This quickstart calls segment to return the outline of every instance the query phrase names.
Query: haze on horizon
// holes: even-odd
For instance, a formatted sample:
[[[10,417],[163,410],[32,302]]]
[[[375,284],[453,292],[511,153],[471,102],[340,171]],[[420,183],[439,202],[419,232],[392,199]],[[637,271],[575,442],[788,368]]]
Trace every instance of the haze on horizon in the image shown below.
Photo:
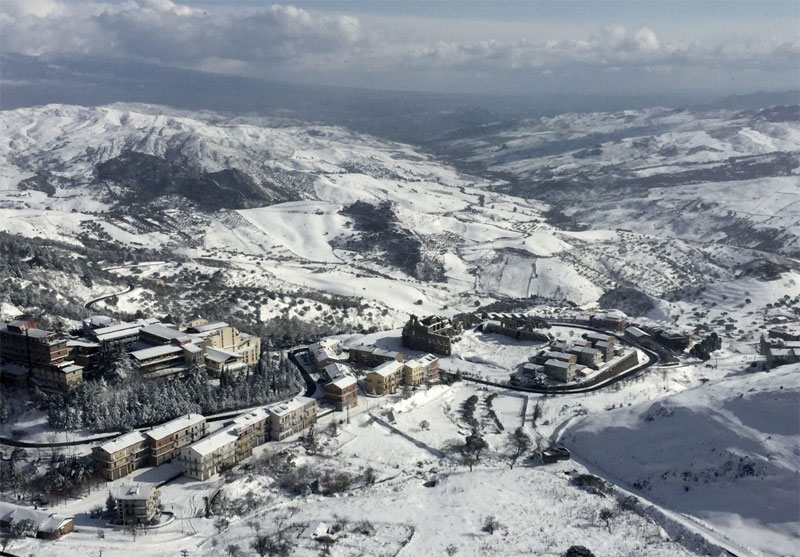
[[[395,90],[485,94],[720,95],[800,89],[800,3],[792,1],[643,2],[383,1],[308,0],[285,5],[251,1],[93,0],[0,0],[0,53],[21,54],[51,61],[86,58],[139,63],[283,81]]]

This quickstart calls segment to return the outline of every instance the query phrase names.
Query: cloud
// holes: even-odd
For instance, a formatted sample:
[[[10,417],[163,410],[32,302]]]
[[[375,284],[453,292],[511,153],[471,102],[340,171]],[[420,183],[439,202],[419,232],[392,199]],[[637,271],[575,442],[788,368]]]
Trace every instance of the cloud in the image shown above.
[[[0,6],[0,30],[3,50],[32,55],[49,54],[89,54],[97,56],[130,57],[190,67],[221,60],[258,62],[268,65],[285,64],[312,56],[326,58],[360,41],[361,33],[358,20],[348,16],[318,14],[291,6],[274,5],[254,13],[213,15],[203,10],[174,3],[170,0],[144,0],[128,1],[117,4],[97,2],[61,2],[50,0],[4,0]]]
[[[262,9],[208,11],[167,0],[122,0],[114,3],[95,0],[0,0],[0,38],[2,50],[32,55],[49,54],[76,54],[146,60],[167,65],[249,75],[265,75],[275,68],[296,72],[365,71],[462,72],[574,73],[586,69],[639,70],[643,72],[666,71],[677,68],[718,68],[796,71],[800,47],[798,41],[758,37],[746,39],[736,37],[715,44],[700,38],[692,43],[661,39],[653,29],[645,26],[631,31],[620,25],[608,26],[589,36],[552,39],[527,38],[474,41],[468,38],[448,41],[389,28],[391,23],[375,24],[366,29],[360,20],[351,16],[311,11],[288,5],[273,5]]]

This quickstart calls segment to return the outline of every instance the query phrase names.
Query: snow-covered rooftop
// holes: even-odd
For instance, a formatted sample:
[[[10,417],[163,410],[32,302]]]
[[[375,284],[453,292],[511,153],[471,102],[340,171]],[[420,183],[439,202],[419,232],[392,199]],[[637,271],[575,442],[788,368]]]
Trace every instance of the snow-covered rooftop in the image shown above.
[[[149,437],[155,440],[159,440],[172,434],[197,424],[204,423],[205,421],[205,417],[199,414],[192,413],[175,419],[153,428],[144,433]]]
[[[146,441],[146,438],[144,434],[138,431],[131,431],[99,446],[98,448],[110,454],[114,453],[142,442]]]
[[[130,355],[139,362],[144,361],[151,358],[173,354],[180,354],[184,351],[180,346],[168,345],[161,346],[156,346],[132,352]]]

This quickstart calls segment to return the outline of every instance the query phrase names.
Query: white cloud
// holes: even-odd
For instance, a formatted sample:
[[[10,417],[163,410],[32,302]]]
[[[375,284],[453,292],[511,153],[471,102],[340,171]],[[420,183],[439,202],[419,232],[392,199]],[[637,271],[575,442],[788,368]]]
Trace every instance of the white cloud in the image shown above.
[[[630,68],[652,71],[656,68],[694,67],[771,68],[795,71],[800,50],[796,37],[789,40],[754,37],[746,40],[738,37],[713,44],[702,39],[692,42],[663,41],[650,26],[631,31],[620,25],[608,26],[589,36],[577,37],[470,40],[466,37],[440,41],[429,28],[423,36],[375,25],[368,29],[355,17],[310,11],[287,5],[275,5],[255,10],[226,10],[211,12],[166,0],[125,0],[121,2],[45,0],[0,0],[0,31],[2,50],[30,54],[72,54],[143,59],[176,66],[254,75],[268,73],[270,68],[288,68],[294,71],[369,70],[382,71],[393,70],[479,72],[572,72],[587,68]]]

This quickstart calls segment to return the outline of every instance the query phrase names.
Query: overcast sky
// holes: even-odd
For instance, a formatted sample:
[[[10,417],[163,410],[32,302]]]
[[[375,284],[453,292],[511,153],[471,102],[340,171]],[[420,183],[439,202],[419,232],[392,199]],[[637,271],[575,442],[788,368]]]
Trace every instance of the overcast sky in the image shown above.
[[[0,0],[0,39],[2,51],[44,56],[81,55],[148,61],[164,65],[240,75],[377,88],[488,93],[602,93],[606,94],[677,93],[736,93],[800,88],[800,1],[718,1],[554,2],[483,0],[405,0],[313,0],[284,4],[252,1],[92,0]]]

